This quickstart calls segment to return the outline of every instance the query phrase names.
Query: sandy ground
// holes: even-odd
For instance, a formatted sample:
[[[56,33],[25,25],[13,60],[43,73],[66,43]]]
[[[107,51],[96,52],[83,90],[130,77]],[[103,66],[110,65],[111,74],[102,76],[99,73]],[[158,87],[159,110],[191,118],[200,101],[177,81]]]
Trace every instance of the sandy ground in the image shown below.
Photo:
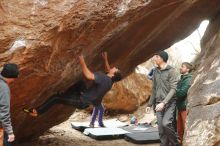
[[[72,129],[70,123],[74,121],[88,121],[91,115],[84,111],[76,111],[69,119],[63,123],[52,128],[48,131],[42,136],[38,139],[34,141],[20,145],[21,146],[131,146],[138,145],[125,141],[124,139],[110,140],[104,140],[98,141],[86,136],[80,132],[76,130]],[[122,121],[128,122],[129,124],[129,120],[132,115],[134,115],[138,118],[140,123],[146,122],[152,120],[154,117],[152,113],[152,112],[148,114],[145,114],[145,106],[141,106],[137,111],[132,114],[123,114],[115,116],[105,116],[105,119],[116,118]],[[142,145],[145,146],[159,146],[159,144],[149,144],[147,145]]]

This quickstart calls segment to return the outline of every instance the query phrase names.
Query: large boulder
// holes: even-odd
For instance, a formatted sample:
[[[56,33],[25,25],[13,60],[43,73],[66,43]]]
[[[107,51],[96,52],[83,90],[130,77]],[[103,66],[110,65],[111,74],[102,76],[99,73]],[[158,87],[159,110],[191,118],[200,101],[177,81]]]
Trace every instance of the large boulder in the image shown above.
[[[69,0],[36,0],[32,1],[24,0],[5,0],[0,2],[0,32],[0,41],[1,45],[0,50],[0,65],[6,62],[14,62],[20,65],[21,73],[17,82],[11,85],[12,93],[12,104],[11,109],[15,133],[18,140],[27,140],[26,138],[39,135],[51,127],[66,120],[73,112],[75,108],[58,105],[49,110],[47,113],[37,118],[31,118],[23,113],[21,109],[25,106],[36,106],[40,104],[53,94],[57,92],[64,91],[70,86],[78,81],[81,77],[82,72],[79,65],[77,55],[83,53],[90,68],[94,71],[99,70],[102,66],[100,54],[103,51],[108,51],[110,62],[121,69],[125,76],[132,72],[137,65],[151,57],[154,52],[167,48],[175,42],[189,35],[199,24],[202,20],[214,17],[220,9],[220,0],[214,0],[175,0],[118,0],[114,1],[106,0],[77,0],[73,1]]]
[[[220,85],[220,60],[219,56],[220,52],[220,15],[212,19],[206,31],[201,43],[202,51],[199,57],[196,62],[197,66],[197,70],[194,74],[194,78],[190,90],[188,98],[189,102],[189,113],[187,119],[185,137],[184,145],[189,146],[220,146],[220,89],[219,91]]]
[[[146,75],[143,74],[133,73],[130,75],[125,79],[118,83],[114,84],[112,90],[108,92],[104,98],[104,100],[105,108],[112,111],[122,112],[126,112],[127,113],[135,111],[137,108],[148,100],[151,94],[151,81],[147,79]]]

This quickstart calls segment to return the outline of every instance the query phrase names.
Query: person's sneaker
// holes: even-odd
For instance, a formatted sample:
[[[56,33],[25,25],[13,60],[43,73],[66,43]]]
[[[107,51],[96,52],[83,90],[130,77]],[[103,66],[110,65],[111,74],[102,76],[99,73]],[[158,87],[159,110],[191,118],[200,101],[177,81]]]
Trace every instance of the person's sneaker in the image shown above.
[[[89,126],[90,128],[94,128],[94,124],[90,123]]]
[[[23,108],[23,111],[33,117],[37,117],[38,115],[37,111],[35,110],[37,109],[33,109]]]
[[[104,127],[102,128],[107,127],[103,124],[99,124],[99,127]]]

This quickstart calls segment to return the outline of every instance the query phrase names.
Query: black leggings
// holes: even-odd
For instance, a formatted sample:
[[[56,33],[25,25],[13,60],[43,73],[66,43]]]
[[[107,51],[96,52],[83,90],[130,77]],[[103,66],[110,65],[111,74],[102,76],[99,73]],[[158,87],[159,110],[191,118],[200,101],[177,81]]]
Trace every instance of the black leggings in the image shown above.
[[[48,99],[41,105],[36,108],[38,114],[42,114],[52,107],[53,105],[58,104],[62,104],[66,105],[73,106],[80,109],[84,109],[88,107],[88,105],[81,101],[80,96],[86,89],[86,87],[83,81],[80,81],[78,82],[72,86],[65,92],[61,94],[56,94],[52,96]]]

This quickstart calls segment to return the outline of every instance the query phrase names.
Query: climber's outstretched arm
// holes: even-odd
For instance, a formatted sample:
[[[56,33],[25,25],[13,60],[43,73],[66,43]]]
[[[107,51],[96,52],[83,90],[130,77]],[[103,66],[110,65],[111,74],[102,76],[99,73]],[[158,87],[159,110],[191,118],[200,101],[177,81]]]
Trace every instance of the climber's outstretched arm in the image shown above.
[[[109,64],[107,52],[103,52],[102,55],[104,61],[105,67],[106,72],[109,72],[111,68]]]
[[[82,70],[82,71],[85,77],[89,80],[95,80],[95,78],[94,73],[89,70],[85,62],[83,55],[81,55],[79,56],[79,60]]]

